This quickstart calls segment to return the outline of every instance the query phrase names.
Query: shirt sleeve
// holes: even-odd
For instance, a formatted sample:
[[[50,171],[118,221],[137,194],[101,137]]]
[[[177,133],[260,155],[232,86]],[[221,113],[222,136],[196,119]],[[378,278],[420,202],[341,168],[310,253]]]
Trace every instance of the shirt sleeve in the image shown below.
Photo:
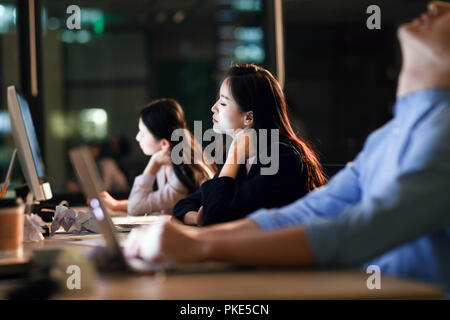
[[[273,207],[272,203],[277,199],[284,199],[287,194],[291,194],[293,190],[289,190],[294,185],[303,191],[305,188],[302,183],[307,184],[302,175],[302,161],[295,153],[288,149],[287,151],[280,153],[280,164],[277,173],[272,175],[267,175],[259,174],[250,178],[246,178],[239,186],[234,178],[228,177],[219,177],[205,182],[200,189],[202,194],[203,202],[203,225],[207,225],[235,220],[246,216],[259,208],[266,207]]]
[[[447,108],[446,113],[442,113],[421,130],[416,130],[416,134],[410,139],[408,148],[399,160],[399,172],[380,194],[349,207],[333,220],[327,217],[311,220],[305,224],[306,231],[309,243],[319,265],[327,267],[345,267],[356,266],[396,247],[416,239],[424,235],[450,225],[450,199],[449,195],[450,185],[450,108]]]
[[[296,201],[289,205],[276,209],[261,209],[248,216],[263,230],[270,230],[300,225],[317,217],[334,217],[347,207],[358,202],[361,198],[361,192],[359,178],[359,170],[362,154],[356,157],[355,161],[346,165],[346,167],[339,172],[325,185],[311,192],[304,197]]]
[[[160,188],[156,191],[153,191],[153,187],[156,177],[155,175],[143,174],[136,177],[128,200],[128,213],[131,215],[141,215],[153,212],[158,212],[164,210],[171,210],[178,201],[186,196],[187,192],[182,187],[178,181],[174,181],[175,178],[171,178],[167,183],[162,186],[157,186]]]
[[[199,188],[199,190],[190,194],[186,197],[177,202],[173,210],[173,216],[183,222],[184,222],[184,217],[187,212],[192,211],[198,211],[199,209],[202,205],[202,196]]]

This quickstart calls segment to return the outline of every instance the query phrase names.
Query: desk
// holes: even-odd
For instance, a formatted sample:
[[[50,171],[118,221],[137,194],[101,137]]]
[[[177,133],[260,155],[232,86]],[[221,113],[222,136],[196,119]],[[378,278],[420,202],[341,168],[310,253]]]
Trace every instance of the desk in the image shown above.
[[[163,300],[182,299],[204,300],[213,299],[275,299],[440,299],[444,297],[444,293],[437,288],[429,285],[381,275],[381,290],[369,290],[366,285],[369,275],[359,270],[323,271],[294,269],[279,270],[281,269],[263,270],[258,269],[216,273],[199,274],[147,275],[101,275],[96,281],[91,291],[83,294],[73,291],[55,296],[54,299],[159,299]],[[80,250],[86,250],[88,247],[68,243],[64,240],[57,240],[49,238],[42,243],[29,246],[27,248],[65,246],[69,245]]]
[[[232,300],[241,299],[257,300],[271,299],[275,300],[282,299],[439,299],[443,298],[443,293],[435,288],[423,284],[410,282],[389,277],[381,277],[381,290],[369,290],[366,286],[367,275],[359,271],[300,271],[255,271],[208,274],[176,275],[154,277],[150,276],[123,276],[105,277],[99,280],[92,292],[87,295],[81,296],[59,295],[56,299],[68,299],[72,298],[85,299],[124,299],[191,300],[228,299]]]

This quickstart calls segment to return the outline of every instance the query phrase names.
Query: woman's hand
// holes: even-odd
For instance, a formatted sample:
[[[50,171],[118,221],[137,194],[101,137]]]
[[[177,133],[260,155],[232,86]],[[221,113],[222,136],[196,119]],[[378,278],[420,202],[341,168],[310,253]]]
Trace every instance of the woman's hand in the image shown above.
[[[162,165],[170,165],[172,164],[170,147],[168,144],[167,146],[163,146],[161,150],[152,155],[150,160],[147,166],[144,170],[144,174],[149,174],[156,175]]]
[[[197,218],[197,224],[198,226],[202,226],[203,224],[203,206],[201,206],[198,211]]]
[[[236,133],[229,149],[226,161],[220,172],[219,177],[230,177],[235,179],[238,173],[240,164],[245,164],[245,161],[256,154],[256,142],[257,144],[256,132],[252,129],[249,128],[240,130]]]
[[[107,191],[103,191],[100,196],[101,196],[102,199],[104,204],[106,204],[110,209],[115,211],[119,210],[119,201],[112,197]]]
[[[162,146],[161,150],[152,155],[151,159],[156,162],[159,166],[172,164],[171,157],[170,145],[164,145],[166,146]]]
[[[184,223],[188,225],[200,226],[202,225],[203,215],[203,206],[201,206],[198,211],[191,211],[187,212],[184,216]]]
[[[246,128],[237,131],[231,144],[227,158],[227,163],[232,164],[244,164],[246,160],[256,154],[256,147],[257,139],[255,130],[250,128]]]

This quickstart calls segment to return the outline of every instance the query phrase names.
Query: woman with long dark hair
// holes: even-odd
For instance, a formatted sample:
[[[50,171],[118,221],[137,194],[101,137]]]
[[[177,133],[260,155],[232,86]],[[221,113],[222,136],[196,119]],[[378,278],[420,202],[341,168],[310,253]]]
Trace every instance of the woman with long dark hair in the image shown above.
[[[103,198],[106,204],[113,210],[124,211],[131,215],[139,215],[151,213],[172,214],[172,210],[177,201],[196,191],[203,182],[211,178],[215,172],[215,166],[206,163],[203,159],[203,150],[187,128],[183,110],[177,101],[170,99],[160,99],[150,103],[141,111],[139,121],[139,131],[136,138],[144,154],[151,157],[142,175],[136,177],[128,200],[116,200],[107,192],[103,192]],[[172,135],[176,130],[181,131],[182,141],[191,151],[181,155],[184,161],[172,161],[171,152],[176,143],[171,139]],[[153,186],[156,179],[158,190],[153,192]]]
[[[258,209],[284,206],[302,197],[310,191],[326,183],[326,178],[316,155],[308,143],[296,136],[289,120],[285,96],[278,82],[268,70],[252,64],[232,66],[221,86],[217,101],[212,107],[214,128],[216,132],[230,135],[233,139],[224,164],[215,178],[204,183],[199,190],[176,204],[173,211],[174,216],[186,224],[195,225],[207,225],[239,219]],[[264,174],[267,164],[261,164],[261,152],[278,156],[273,160],[278,162],[277,170],[271,174]],[[264,145],[261,132],[267,132],[266,141],[272,141]],[[277,141],[274,145],[272,142],[275,137]],[[277,134],[270,135],[274,130]]]

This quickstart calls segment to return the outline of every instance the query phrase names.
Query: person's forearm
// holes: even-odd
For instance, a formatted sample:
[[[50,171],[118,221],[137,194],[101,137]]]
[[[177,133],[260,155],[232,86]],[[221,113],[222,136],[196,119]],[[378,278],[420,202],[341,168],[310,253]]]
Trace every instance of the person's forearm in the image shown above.
[[[204,227],[195,227],[191,225],[186,225],[187,221],[184,225],[177,219],[172,217],[171,222],[177,224],[184,229],[184,231],[190,235],[198,241],[216,240],[235,236],[240,235],[243,233],[249,233],[261,231],[256,223],[249,219],[241,219],[236,221],[218,224],[212,226]]]
[[[220,173],[219,176],[220,177],[230,177],[234,179],[236,178],[239,170],[239,167],[240,165],[236,163],[226,163],[229,161],[227,161],[222,168]]]
[[[229,153],[225,162],[219,174],[219,177],[230,177],[234,179],[236,178],[239,170],[240,164],[241,163],[245,163],[245,161],[240,161],[238,160],[239,158],[236,151],[235,152],[234,148],[230,148]]]
[[[209,260],[236,263],[238,264],[262,266],[311,266],[315,264],[315,260],[307,240],[305,229],[302,227],[298,227],[270,232],[263,231],[237,234],[233,237],[219,238],[211,238],[203,242],[202,256],[200,260]]]
[[[152,159],[151,159],[146,167],[143,172],[143,174],[148,174],[153,175],[155,176],[159,170],[161,166],[161,165]]]
[[[113,207],[113,210],[120,211],[125,211],[126,213],[128,206],[128,200],[118,200],[116,205],[114,209]]]
[[[256,223],[249,219],[240,219],[232,222],[222,223],[202,228],[198,230],[197,238],[201,240],[209,240],[220,239],[225,236],[226,237],[242,234],[244,232],[256,232],[261,230]]]

